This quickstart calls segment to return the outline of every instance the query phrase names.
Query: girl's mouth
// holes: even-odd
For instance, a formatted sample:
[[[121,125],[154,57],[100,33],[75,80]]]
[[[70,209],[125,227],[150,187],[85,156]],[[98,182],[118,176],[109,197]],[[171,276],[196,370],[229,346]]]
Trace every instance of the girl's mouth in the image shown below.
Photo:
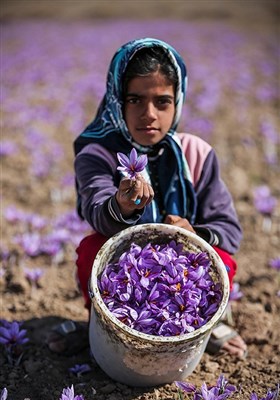
[[[137,128],[137,132],[138,131],[148,134],[154,134],[159,132],[159,129],[154,127],[144,127],[142,128]]]

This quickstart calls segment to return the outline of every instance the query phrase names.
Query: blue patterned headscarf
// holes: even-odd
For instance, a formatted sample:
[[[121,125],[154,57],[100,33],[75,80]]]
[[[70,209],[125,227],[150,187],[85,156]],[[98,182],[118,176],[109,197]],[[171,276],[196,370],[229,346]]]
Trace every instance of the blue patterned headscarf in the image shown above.
[[[90,143],[98,143],[110,150],[116,152],[129,153],[134,146],[140,153],[148,153],[153,150],[153,146],[141,146],[134,142],[127,128],[122,112],[123,102],[123,79],[128,63],[140,49],[152,47],[160,47],[165,51],[177,74],[178,82],[175,97],[175,114],[172,125],[165,138],[159,143],[165,150],[159,161],[162,165],[163,174],[159,178],[161,192],[165,194],[163,200],[166,213],[188,218],[191,223],[195,221],[196,207],[196,197],[191,180],[187,163],[182,151],[176,132],[185,98],[187,85],[187,74],[186,67],[181,57],[174,48],[161,40],[150,38],[145,38],[131,41],[121,47],[115,54],[112,60],[108,71],[106,92],[99,107],[95,118],[79,136],[74,143],[75,154],[79,153],[83,147]],[[152,218],[156,222],[160,222],[160,216]],[[150,218],[148,209],[146,213],[148,219]]]

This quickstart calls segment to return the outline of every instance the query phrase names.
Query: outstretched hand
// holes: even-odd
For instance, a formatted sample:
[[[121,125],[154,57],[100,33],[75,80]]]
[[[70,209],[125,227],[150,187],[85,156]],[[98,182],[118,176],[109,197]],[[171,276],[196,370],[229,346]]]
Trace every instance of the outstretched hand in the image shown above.
[[[138,174],[135,179],[123,178],[120,183],[119,188],[116,194],[116,199],[123,217],[129,217],[134,213],[136,209],[142,209],[151,202],[154,196],[154,192],[150,184],[148,184],[142,176]]]
[[[185,218],[181,218],[180,216],[174,215],[167,215],[164,221],[164,223],[173,225],[184,228],[185,229],[193,233],[196,233],[194,229],[187,219]]]

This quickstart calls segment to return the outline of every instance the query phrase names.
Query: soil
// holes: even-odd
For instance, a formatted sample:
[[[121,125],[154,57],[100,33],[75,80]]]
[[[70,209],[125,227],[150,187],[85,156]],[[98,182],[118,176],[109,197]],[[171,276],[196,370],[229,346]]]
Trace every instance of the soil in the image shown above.
[[[197,129],[194,133],[202,136],[214,146],[220,159],[223,178],[231,191],[244,233],[241,248],[235,256],[239,267],[236,277],[243,295],[240,300],[232,302],[233,325],[248,344],[248,356],[243,361],[225,354],[211,356],[205,353],[199,365],[186,380],[200,387],[203,382],[214,384],[220,374],[224,374],[228,380],[239,388],[233,399],[249,399],[253,390],[260,398],[279,383],[280,369],[279,272],[270,266],[271,259],[279,258],[280,209],[279,204],[279,140],[261,134],[261,123],[268,122],[279,132],[279,4],[275,1],[222,1],[170,2],[157,0],[146,2],[127,2],[15,1],[3,2],[1,9],[2,26],[1,53],[3,102],[1,140],[14,143],[14,151],[1,157],[2,182],[1,251],[3,266],[1,273],[1,318],[10,321],[21,321],[29,339],[25,345],[22,359],[18,366],[8,364],[4,346],[0,347],[1,376],[0,389],[7,387],[9,400],[59,400],[63,389],[74,384],[75,394],[83,394],[85,399],[108,400],[178,400],[178,395],[175,383],[149,388],[135,388],[113,381],[103,372],[92,358],[88,348],[71,357],[53,354],[46,345],[46,338],[52,327],[63,320],[87,321],[88,316],[75,281],[75,248],[79,241],[89,230],[86,225],[77,229],[65,227],[72,235],[55,256],[40,253],[29,255],[16,239],[29,231],[47,234],[56,229],[54,221],[75,209],[72,143],[75,137],[92,118],[103,89],[108,62],[117,46],[136,36],[156,36],[174,44],[189,61],[191,79],[187,110],[181,129],[195,130],[195,125],[188,122],[195,113],[211,121],[212,132]],[[218,105],[204,113],[194,103],[206,80],[206,75],[222,84]],[[253,189],[261,185],[267,185],[278,202],[271,216],[266,217],[254,207]],[[26,215],[34,214],[46,218],[47,224],[41,231],[20,220],[12,222],[7,219],[7,208],[12,205]],[[31,285],[24,275],[24,268],[41,268],[45,271],[37,286]],[[92,370],[78,377],[69,373],[68,368],[88,362]],[[257,87],[265,82],[272,95],[257,97]],[[46,174],[37,173],[47,159],[50,164]],[[216,101],[211,90],[205,94],[211,104]],[[69,174],[73,177],[68,184],[61,181]],[[274,162],[267,163],[268,153],[274,157]],[[235,91],[234,80],[239,86],[240,91]],[[260,65],[266,71],[261,74]],[[235,61],[234,66],[227,57]]]

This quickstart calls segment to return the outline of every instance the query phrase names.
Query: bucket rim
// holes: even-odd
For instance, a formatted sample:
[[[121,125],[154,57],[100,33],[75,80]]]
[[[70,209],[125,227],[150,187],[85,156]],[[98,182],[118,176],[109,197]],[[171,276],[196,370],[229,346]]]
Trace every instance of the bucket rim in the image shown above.
[[[162,336],[143,333],[135,329],[131,328],[122,322],[110,312],[102,298],[98,286],[97,274],[92,273],[89,282],[90,293],[92,302],[96,301],[97,305],[101,309],[111,322],[115,325],[122,331],[137,339],[141,339],[152,344],[176,343],[180,343],[197,339],[202,336],[208,334],[219,321],[223,314],[228,303],[229,295],[229,280],[225,265],[218,254],[211,245],[197,235],[183,228],[171,225],[160,223],[147,223],[127,228],[116,234],[107,240],[100,249],[97,254],[93,263],[92,271],[96,271],[100,261],[107,250],[117,242],[123,241],[125,237],[135,233],[139,233],[147,229],[159,232],[173,234],[176,232],[190,240],[195,245],[199,246],[209,254],[212,263],[214,263],[223,284],[223,295],[218,309],[209,321],[199,328],[191,332],[176,336]]]

